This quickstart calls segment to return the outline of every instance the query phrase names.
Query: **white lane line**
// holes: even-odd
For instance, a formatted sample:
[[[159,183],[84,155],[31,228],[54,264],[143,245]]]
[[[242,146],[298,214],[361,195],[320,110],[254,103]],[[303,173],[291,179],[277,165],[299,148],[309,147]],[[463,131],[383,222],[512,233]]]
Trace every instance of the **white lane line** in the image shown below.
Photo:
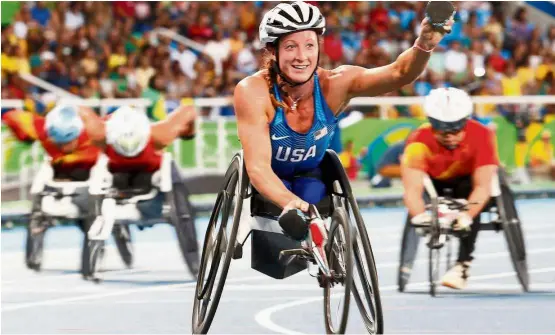
[[[298,332],[288,329],[277,324],[271,320],[271,317],[274,313],[293,307],[320,301],[323,301],[323,295],[316,297],[306,298],[282,304],[275,305],[258,312],[255,316],[255,321],[261,326],[273,332],[284,334],[293,334],[300,335],[305,333]],[[471,281],[480,280],[485,280],[495,278],[511,277],[515,275],[514,271],[508,272],[486,275],[472,276]],[[528,273],[538,273],[555,272],[555,267],[550,267],[548,268],[542,268],[531,270]],[[389,286],[384,286],[380,287],[380,293],[384,292],[397,290],[397,285],[391,285]],[[425,286],[429,285],[429,282],[410,283],[411,287],[418,286]]]
[[[196,282],[191,283],[179,284],[173,284],[130,289],[116,290],[118,291],[104,293],[83,295],[63,298],[52,299],[26,303],[12,304],[8,304],[6,307],[6,302],[2,302],[2,312],[14,311],[32,307],[53,305],[62,304],[70,302],[97,299],[108,297],[125,295],[134,293],[138,293],[154,291],[160,291],[174,288],[183,287],[181,288],[196,286]],[[262,276],[254,276],[252,277],[239,278],[231,279],[227,279],[226,282],[237,282],[259,280],[266,279]]]

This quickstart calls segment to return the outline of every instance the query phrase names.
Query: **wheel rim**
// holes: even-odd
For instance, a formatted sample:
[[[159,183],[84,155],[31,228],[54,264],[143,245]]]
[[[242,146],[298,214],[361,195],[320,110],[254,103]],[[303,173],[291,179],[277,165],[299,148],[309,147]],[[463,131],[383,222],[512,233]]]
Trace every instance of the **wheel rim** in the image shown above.
[[[335,279],[332,283],[326,280],[324,288],[325,300],[324,310],[326,319],[327,329],[329,333],[344,333],[348,319],[350,299],[350,294],[352,286],[352,277],[353,261],[352,250],[348,245],[352,245],[351,238],[351,232],[346,232],[345,227],[341,224],[333,223],[329,233],[329,239],[326,248],[327,261]],[[337,307],[332,305],[332,301],[336,300],[334,296],[339,296]],[[332,293],[333,288],[338,288],[337,292]],[[346,215],[340,219],[346,220]],[[335,311],[337,315],[332,315]]]

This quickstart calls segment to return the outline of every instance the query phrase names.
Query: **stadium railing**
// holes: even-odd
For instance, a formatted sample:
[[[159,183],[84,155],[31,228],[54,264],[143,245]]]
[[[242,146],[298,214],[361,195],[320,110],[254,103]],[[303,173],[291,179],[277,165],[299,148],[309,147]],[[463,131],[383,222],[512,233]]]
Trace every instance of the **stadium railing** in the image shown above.
[[[231,97],[221,97],[219,98],[198,98],[193,100],[196,107],[203,108],[209,108],[216,112],[210,117],[200,117],[197,121],[197,137],[192,141],[176,140],[170,149],[183,171],[189,175],[223,174],[232,156],[241,148],[237,135],[236,123],[233,117],[219,116],[217,112],[219,108],[231,105]],[[2,127],[2,159],[3,163],[2,182],[2,190],[19,188],[19,199],[28,200],[27,188],[31,184],[34,173],[43,159],[42,149],[38,143],[26,150],[18,150],[19,157],[10,157],[10,152],[16,144],[10,133]],[[421,105],[424,97],[365,97],[353,99],[347,108],[352,111],[368,108],[377,107],[379,118],[384,120],[388,118],[388,109],[393,106],[408,106]],[[475,102],[478,111],[482,110],[481,106],[488,105],[514,104],[536,106],[535,109],[550,104],[555,104],[555,96],[475,96],[471,98]],[[106,113],[109,107],[114,107],[126,105],[133,105],[145,110],[152,103],[146,99],[84,99],[62,98],[60,102],[99,108],[102,114]],[[19,100],[1,100],[1,108],[23,108],[23,102]],[[9,163],[11,168],[5,168]]]

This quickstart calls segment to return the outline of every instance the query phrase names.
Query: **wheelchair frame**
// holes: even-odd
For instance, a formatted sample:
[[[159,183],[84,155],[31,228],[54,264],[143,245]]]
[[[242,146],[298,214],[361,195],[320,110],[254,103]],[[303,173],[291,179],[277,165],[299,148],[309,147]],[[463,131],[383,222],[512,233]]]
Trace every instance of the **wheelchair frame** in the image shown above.
[[[91,170],[91,175],[88,181],[57,181],[53,180],[54,172],[49,158],[46,158],[43,162],[33,181],[30,189],[30,193],[34,198],[29,222],[27,226],[26,249],[25,261],[28,268],[36,271],[40,271],[42,264],[43,247],[45,234],[48,228],[54,225],[54,220],[85,220],[88,218],[77,208],[70,208],[74,213],[58,214],[43,211],[43,207],[52,208],[56,208],[62,199],[76,195],[76,190],[84,188],[88,188],[98,170],[96,165]],[[44,191],[45,187],[53,188],[57,191]],[[44,201],[50,201],[50,204],[43,204]],[[84,256],[85,250],[83,250],[82,260],[84,261]],[[75,207],[73,203],[69,205]],[[85,245],[87,242],[85,235]]]
[[[181,253],[189,269],[195,277],[197,273],[198,253],[191,255],[187,252],[188,238],[185,229],[179,222],[179,218],[175,209],[174,189],[171,171],[172,157],[171,153],[165,151],[160,169],[152,175],[152,179],[159,178],[159,182],[152,185],[149,193],[136,195],[126,199],[116,199],[117,190],[112,187],[111,173],[107,170],[107,159],[101,166],[104,172],[104,179],[91,184],[91,195],[98,197],[95,201],[94,208],[96,218],[91,225],[87,234],[89,241],[89,253],[88,258],[89,266],[87,276],[97,282],[101,281],[97,274],[97,264],[102,255],[104,244],[111,232],[116,238],[116,244],[122,258],[127,267],[132,267],[133,257],[129,225],[140,222],[141,227],[154,225],[165,220],[170,224],[174,225]],[[136,206],[141,201],[154,199],[161,192],[165,198],[160,218],[144,220],[140,213]],[[119,217],[116,215],[118,206],[129,206],[133,209],[132,218]],[[112,213],[111,217],[105,214]]]
[[[253,194],[241,151],[232,158],[225,176],[223,186],[217,197],[206,232],[203,248],[200,269],[195,293],[192,320],[193,333],[207,333],[213,320],[225,283],[232,258],[242,258],[242,243],[252,231],[253,255],[253,262],[255,261],[254,248],[258,234],[272,234],[277,250],[269,250],[273,255],[280,254],[279,249],[294,249],[296,245],[294,241],[283,235],[277,224],[264,226],[252,224],[254,220],[249,220],[250,225],[238,236],[239,231],[245,223],[241,222],[243,201],[250,198]],[[331,168],[334,174],[333,189],[328,188],[333,199],[333,207],[342,207],[346,212],[346,216],[354,216],[356,226],[352,226],[354,258],[361,279],[363,294],[369,305],[368,312],[355,285],[352,292],[366,327],[369,333],[383,334],[383,317],[376,266],[366,228],[346,175],[337,155],[334,151],[328,150],[321,165]],[[297,259],[288,259],[281,278],[287,277],[304,269]],[[221,265],[221,272],[218,283],[214,283]],[[230,216],[232,217],[231,227],[227,227]],[[334,331],[326,325],[328,333]],[[212,298],[214,285],[216,289]],[[221,216],[221,223],[217,222]]]
[[[500,170],[497,176],[493,178],[491,187],[492,195],[489,201],[479,214],[482,219],[482,214],[489,214],[490,221],[480,223],[480,231],[503,231],[513,266],[517,274],[517,278],[524,292],[529,292],[529,277],[527,268],[525,244],[521,225],[516,208],[514,197],[506,181],[504,172]],[[447,262],[448,269],[450,265],[452,231],[440,226],[438,217],[440,200],[429,177],[425,175],[424,184],[427,193],[430,197],[432,217],[428,247],[429,251],[429,292],[431,296],[435,296],[439,274],[440,252],[446,241],[448,245]],[[418,248],[420,236],[416,234],[415,227],[410,223],[410,219],[407,215],[401,244],[400,261],[398,272],[398,290],[403,293],[408,283]]]

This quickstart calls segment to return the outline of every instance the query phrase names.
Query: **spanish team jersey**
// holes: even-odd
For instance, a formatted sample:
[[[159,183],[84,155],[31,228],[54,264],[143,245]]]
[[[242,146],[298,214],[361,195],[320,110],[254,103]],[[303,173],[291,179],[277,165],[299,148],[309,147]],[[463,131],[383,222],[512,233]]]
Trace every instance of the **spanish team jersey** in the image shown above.
[[[107,145],[106,148],[105,153],[108,158],[108,170],[113,173],[129,172],[130,173],[138,173],[145,172],[150,173],[159,170],[161,165],[163,154],[163,150],[156,150],[154,142],[151,138],[143,151],[138,155],[134,157],[126,157],[117,153],[111,145]]]
[[[291,177],[297,174],[310,171],[318,167],[322,160],[326,151],[329,147],[337,126],[338,120],[327,104],[321,91],[317,74],[315,72],[314,77],[314,105],[315,113],[312,126],[308,132],[304,134],[299,133],[295,131],[288,125],[283,108],[278,107],[274,117],[270,124],[270,131],[272,151],[272,161],[271,165],[273,170],[279,177],[284,178]],[[278,86],[274,84],[273,88],[276,99],[281,102]]]
[[[411,134],[407,140],[404,152],[402,158],[402,165],[408,167],[418,169],[427,173],[431,178],[441,180],[450,180],[458,177],[469,176],[479,167],[487,165],[499,165],[499,161],[494,133],[487,127],[473,120],[469,120],[465,128],[465,133],[464,138],[456,148],[451,150],[440,144],[435,138],[430,124],[426,123]]]
[[[17,110],[13,110],[2,114],[2,121],[11,129],[13,133],[20,141],[31,142],[38,140],[51,159],[51,164],[56,171],[61,172],[70,172],[76,169],[90,170],[95,165],[101,150],[93,145],[85,131],[79,136],[77,148],[72,153],[64,153],[59,148],[48,136],[45,129],[45,118],[26,111]]]

